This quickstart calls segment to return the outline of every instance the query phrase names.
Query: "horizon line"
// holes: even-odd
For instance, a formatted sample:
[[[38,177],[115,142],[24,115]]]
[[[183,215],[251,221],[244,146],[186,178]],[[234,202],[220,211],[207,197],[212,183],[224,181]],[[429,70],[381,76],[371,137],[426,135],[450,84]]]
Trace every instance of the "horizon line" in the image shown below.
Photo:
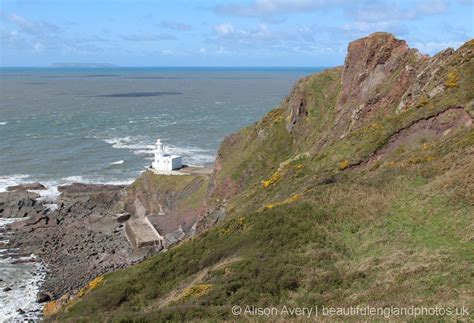
[[[290,65],[240,65],[181,65],[166,65],[162,66],[158,65],[145,65],[141,66],[127,65],[103,66],[56,66],[52,65],[30,66],[25,65],[25,66],[18,65],[14,66],[4,66],[0,65],[0,68],[54,68],[58,69],[65,68],[85,68],[89,69],[112,68],[325,68],[337,66],[337,65],[306,66],[302,65],[301,66],[297,65],[294,66]]]

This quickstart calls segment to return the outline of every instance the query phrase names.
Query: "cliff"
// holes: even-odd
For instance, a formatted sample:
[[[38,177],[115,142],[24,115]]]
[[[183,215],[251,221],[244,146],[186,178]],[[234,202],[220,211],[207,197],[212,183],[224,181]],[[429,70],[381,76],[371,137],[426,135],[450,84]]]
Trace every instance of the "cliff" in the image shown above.
[[[127,196],[125,199],[125,209],[133,215],[148,215],[150,220],[163,236],[177,231],[189,232],[205,208],[205,200],[208,188],[209,180],[209,175],[192,174],[180,176],[175,176],[157,175],[150,171],[146,171],[127,189]]]
[[[205,205],[197,224],[198,235],[163,253],[122,271],[105,275],[104,282],[65,311],[49,319],[58,321],[77,320],[207,320],[236,319],[231,311],[232,305],[277,306],[319,306],[347,307],[361,305],[407,307],[411,306],[474,307],[472,275],[474,239],[472,232],[474,208],[474,133],[472,124],[474,112],[474,40],[469,41],[457,50],[447,49],[432,57],[425,56],[388,33],[376,33],[350,43],[344,65],[309,76],[297,82],[286,99],[260,121],[226,138],[219,150]],[[365,320],[362,315],[351,319]],[[275,317],[284,320],[292,317]]]

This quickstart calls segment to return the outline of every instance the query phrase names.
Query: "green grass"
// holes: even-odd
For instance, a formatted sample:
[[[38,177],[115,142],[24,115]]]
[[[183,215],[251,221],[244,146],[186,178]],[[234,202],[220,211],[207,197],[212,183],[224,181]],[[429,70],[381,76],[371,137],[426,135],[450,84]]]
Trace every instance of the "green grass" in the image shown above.
[[[285,103],[257,123],[226,139],[220,149],[214,199],[228,198],[229,184],[239,187],[227,202],[227,218],[208,231],[138,265],[106,275],[104,283],[53,319],[59,321],[141,321],[145,322],[201,320],[212,321],[237,319],[231,313],[232,305],[279,306],[310,306],[321,305],[342,307],[370,305],[374,307],[409,306],[474,307],[474,243],[473,162],[474,129],[466,127],[452,131],[449,135],[423,139],[399,147],[379,161],[355,167],[388,142],[393,134],[421,119],[430,117],[452,106],[462,106],[472,114],[473,60],[465,62],[455,54],[426,86],[427,92],[445,79],[445,71],[459,69],[459,83],[439,96],[428,98],[422,107],[410,106],[402,113],[395,113],[396,104],[389,105],[378,111],[363,125],[343,138],[330,136],[336,115],[335,107],[340,91],[340,69],[329,70],[308,78],[304,86],[309,116],[297,126],[293,136],[286,131],[288,112]],[[145,195],[179,190],[188,193],[181,202],[185,207],[195,208],[209,187],[198,178],[183,177],[183,181],[174,182],[146,176],[131,187]],[[260,181],[270,178],[284,161],[289,161],[276,181],[265,188]],[[183,298],[184,291],[201,290],[204,285],[205,293],[192,293]],[[282,203],[295,194],[302,197],[291,203]],[[294,156],[307,152],[309,156],[293,161]],[[348,167],[338,167],[343,160],[348,160]],[[380,91],[390,91],[389,87],[381,85]],[[278,206],[270,209],[263,208],[270,203]],[[365,321],[368,317],[351,317]],[[394,81],[401,71],[395,71]]]
[[[62,321],[70,319],[123,321],[131,319],[144,321],[202,319],[210,320],[232,319],[231,306],[237,304],[252,304],[262,306],[276,306],[284,304],[349,306],[361,304],[405,306],[418,305],[473,305],[458,295],[468,295],[473,289],[472,251],[474,246],[472,241],[464,241],[472,221],[473,208],[466,203],[450,203],[449,197],[430,185],[431,181],[417,175],[415,169],[396,170],[388,169],[369,176],[359,174],[330,185],[315,185],[302,201],[265,211],[234,215],[217,227],[137,266],[106,275],[104,284],[55,319]],[[161,303],[171,295],[195,284],[209,284],[213,287],[207,294],[178,303]]]
[[[209,176],[205,175],[194,175],[196,174],[178,176],[170,175],[158,175],[150,171],[146,171],[128,188],[128,204],[132,206],[137,195],[141,197],[143,201],[147,201],[147,205],[151,212],[157,213],[161,211],[160,207],[163,205],[174,210],[197,209],[203,206],[207,194],[209,183]]]

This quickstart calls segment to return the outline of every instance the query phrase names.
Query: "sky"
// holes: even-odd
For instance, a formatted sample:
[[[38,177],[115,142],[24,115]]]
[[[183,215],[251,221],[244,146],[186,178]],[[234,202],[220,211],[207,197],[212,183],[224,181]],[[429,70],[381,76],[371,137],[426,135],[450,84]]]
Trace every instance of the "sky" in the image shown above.
[[[124,66],[335,66],[343,63],[349,42],[377,31],[391,32],[398,38],[406,40],[410,47],[417,48],[423,53],[432,55],[447,47],[458,47],[468,40],[474,38],[474,0],[413,0],[409,1],[307,0],[229,0],[225,1],[157,0],[0,0],[0,66],[48,66],[55,63],[106,63]]]

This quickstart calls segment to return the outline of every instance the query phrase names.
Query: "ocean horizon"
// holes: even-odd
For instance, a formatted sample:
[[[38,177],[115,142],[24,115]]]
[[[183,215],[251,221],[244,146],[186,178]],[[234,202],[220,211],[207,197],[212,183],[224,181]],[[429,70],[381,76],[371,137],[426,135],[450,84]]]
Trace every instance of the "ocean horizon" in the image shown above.
[[[206,165],[213,162],[220,142],[226,136],[256,121],[279,104],[296,80],[306,75],[321,71],[324,67],[227,67],[223,66],[163,67],[127,67],[123,66],[103,67],[51,67],[0,67],[0,85],[2,102],[0,124],[0,191],[4,191],[8,186],[29,182],[39,181],[49,188],[44,194],[57,194],[57,186],[74,182],[126,184],[132,182],[151,161],[153,144],[160,137],[171,152],[182,155],[185,164]]]

